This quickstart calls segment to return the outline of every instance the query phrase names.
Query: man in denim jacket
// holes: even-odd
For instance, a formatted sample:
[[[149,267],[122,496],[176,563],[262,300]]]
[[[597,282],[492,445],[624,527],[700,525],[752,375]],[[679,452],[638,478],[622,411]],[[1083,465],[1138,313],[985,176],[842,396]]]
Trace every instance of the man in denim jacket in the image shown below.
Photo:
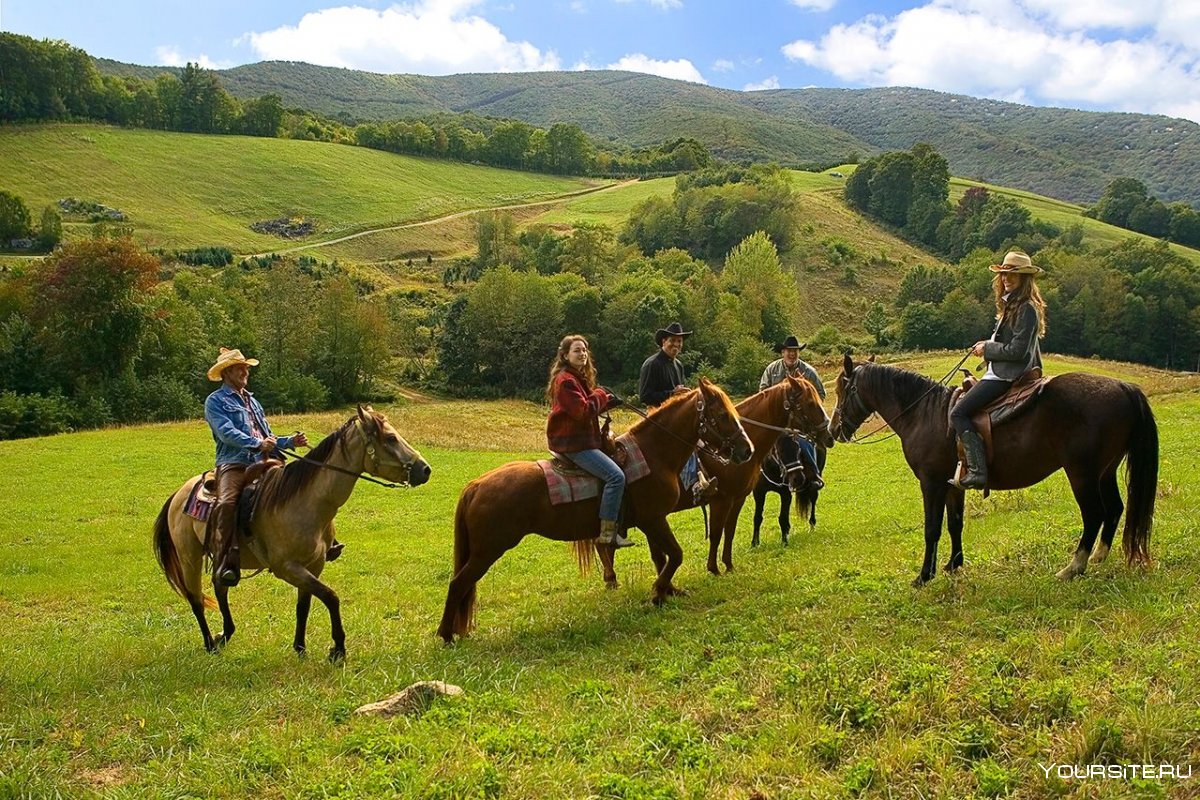
[[[240,557],[237,536],[237,506],[245,481],[246,467],[276,454],[278,449],[308,446],[306,435],[300,432],[293,436],[276,437],[272,434],[261,405],[246,388],[250,367],[259,365],[258,359],[244,357],[240,350],[221,348],[217,361],[207,372],[208,379],[222,382],[222,386],[208,396],[205,402],[205,416],[216,444],[216,501],[209,521],[210,529],[217,537],[219,553],[215,559],[217,580],[227,586],[234,586],[240,581]]]

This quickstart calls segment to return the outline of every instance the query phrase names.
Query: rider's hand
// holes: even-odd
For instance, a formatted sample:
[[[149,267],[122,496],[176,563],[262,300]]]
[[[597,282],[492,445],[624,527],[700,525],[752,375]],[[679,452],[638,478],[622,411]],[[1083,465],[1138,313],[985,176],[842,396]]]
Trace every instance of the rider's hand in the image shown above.
[[[984,354],[984,347],[987,342],[985,341],[979,341],[972,347],[971,354],[977,357],[982,357]]]
[[[606,406],[611,409],[625,405],[624,399],[609,391],[608,405]]]
[[[308,447],[308,441],[305,432],[298,432],[293,437],[293,447]]]
[[[672,394],[676,395],[685,393],[691,390],[685,385],[681,384],[674,387]]]
[[[259,448],[259,450],[264,453],[270,453],[276,449],[277,444],[277,440],[275,436],[268,436],[261,441]]]

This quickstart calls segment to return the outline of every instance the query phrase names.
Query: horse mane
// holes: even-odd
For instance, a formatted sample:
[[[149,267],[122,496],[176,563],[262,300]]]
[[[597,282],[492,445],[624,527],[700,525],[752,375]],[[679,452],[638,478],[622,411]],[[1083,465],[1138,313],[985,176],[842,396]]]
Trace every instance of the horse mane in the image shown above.
[[[330,458],[335,449],[343,446],[345,434],[354,424],[356,417],[351,417],[336,431],[324,439],[306,455],[306,460],[297,459],[285,464],[282,468],[268,471],[264,476],[258,491],[257,505],[260,510],[270,510],[285,504],[297,496],[315,479],[322,469],[320,465]]]
[[[650,411],[648,416],[654,416],[687,401],[691,396],[692,392],[698,391],[698,389],[691,389],[687,392],[671,396],[661,404]],[[629,433],[633,433],[650,424],[647,418],[641,418],[629,429]]]
[[[929,398],[937,401],[938,408],[948,401],[951,390],[937,382],[917,372],[899,367],[873,363],[859,364],[855,369],[856,380],[868,389],[874,397],[879,397],[882,392],[887,392],[905,407],[927,393]]]

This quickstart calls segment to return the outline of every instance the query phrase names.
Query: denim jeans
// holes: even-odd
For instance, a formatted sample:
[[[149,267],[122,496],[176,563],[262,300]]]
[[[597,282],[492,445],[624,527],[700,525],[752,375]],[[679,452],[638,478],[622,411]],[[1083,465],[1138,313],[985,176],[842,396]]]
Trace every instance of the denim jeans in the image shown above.
[[[991,402],[1005,394],[1012,385],[1012,381],[989,379],[980,380],[978,384],[965,394],[955,406],[950,415],[950,421],[956,432],[960,436],[967,431],[976,432],[971,418],[978,411]]]
[[[819,477],[823,472],[826,452],[824,448],[818,450],[811,441],[800,437],[796,437],[797,444],[809,464],[815,468]]]
[[[680,473],[680,479],[685,490],[690,490],[693,485],[697,482],[699,475],[699,465],[697,453],[694,450]]]
[[[614,521],[618,520],[625,484],[625,475],[617,464],[599,449],[590,449],[571,453],[562,454],[579,467],[603,481],[604,485],[600,505],[599,519]]]

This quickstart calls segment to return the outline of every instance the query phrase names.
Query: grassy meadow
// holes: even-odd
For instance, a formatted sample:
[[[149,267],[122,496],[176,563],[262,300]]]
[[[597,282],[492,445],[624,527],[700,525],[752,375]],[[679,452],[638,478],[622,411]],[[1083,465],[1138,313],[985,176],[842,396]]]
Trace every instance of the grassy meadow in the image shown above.
[[[482,580],[477,632],[451,648],[434,637],[451,568],[451,513],[465,482],[502,462],[542,453],[544,409],[530,403],[434,401],[384,409],[434,467],[430,484],[401,492],[361,483],[337,520],[348,551],[324,575],[342,597],[349,656],[343,667],[325,663],[329,617],[315,602],[309,628],[310,659],[299,661],[290,649],[295,593],[267,574],[245,581],[230,594],[239,632],[220,654],[205,654],[188,606],[168,588],[150,549],[151,523],[169,492],[211,461],[212,442],[202,420],[0,442],[0,613],[12,627],[0,643],[0,797],[457,797],[732,798],[1196,797],[1200,781],[1047,778],[1038,764],[1144,763],[1200,766],[1200,652],[1194,647],[1200,600],[1200,481],[1194,442],[1200,435],[1200,379],[1137,367],[1050,357],[1050,372],[1090,368],[1136,380],[1150,394],[1161,436],[1160,484],[1150,570],[1129,570],[1117,555],[1069,585],[1053,578],[1077,543],[1080,525],[1065,477],[968,503],[965,571],[912,590],[922,551],[920,494],[894,439],[877,446],[838,445],[831,453],[815,531],[794,528],[791,547],[780,546],[770,498],[763,546],[750,550],[750,509],[744,510],[734,554],[737,571],[718,578],[706,574],[700,517],[692,511],[671,518],[686,555],[676,582],[691,593],[657,609],[647,601],[653,574],[645,546],[619,554],[620,589],[606,592],[598,575],[580,578],[565,545],[530,536]],[[463,686],[464,697],[436,704],[422,716],[385,721],[351,715],[352,710],[426,678]],[[275,419],[278,429],[330,432],[349,412]],[[947,352],[909,364],[938,378],[958,359]]]
[[[125,211],[138,236],[151,246],[168,248],[224,245],[244,254],[286,248],[290,240],[250,231],[250,223],[286,216],[314,218],[317,232],[297,243],[321,241],[364,230],[439,217],[462,210],[542,200],[586,188],[597,182],[393,154],[343,145],[280,139],[179,133],[89,125],[10,125],[0,128],[0,156],[5,164],[4,187],[22,197],[36,218],[43,207],[66,197],[95,201]]]

